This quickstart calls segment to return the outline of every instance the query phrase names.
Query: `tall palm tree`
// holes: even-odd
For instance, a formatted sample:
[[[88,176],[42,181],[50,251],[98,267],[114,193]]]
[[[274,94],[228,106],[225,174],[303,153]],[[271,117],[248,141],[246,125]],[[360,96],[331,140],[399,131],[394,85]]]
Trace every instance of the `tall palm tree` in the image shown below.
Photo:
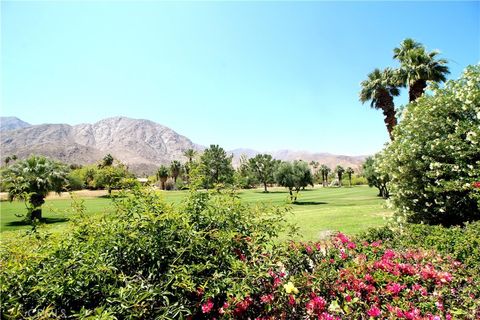
[[[351,167],[347,167],[346,171],[345,171],[347,174],[349,181],[349,186],[350,188],[352,184],[351,181],[352,175],[354,172],[354,171]]]
[[[342,178],[343,174],[345,171],[346,170],[342,167],[343,166],[337,165],[335,169],[335,172],[337,175],[340,187],[341,185],[342,187]]]
[[[446,82],[446,75],[450,73],[447,65],[448,61],[445,59],[438,59],[439,52],[434,50],[428,53],[422,44],[417,42],[412,39],[406,39],[401,43],[399,48],[395,48],[393,57],[399,61],[401,65],[399,74],[403,85],[408,85],[409,89],[409,101],[412,102],[422,96],[427,85],[427,81],[440,82]]]
[[[322,179],[322,184],[324,187],[328,186],[328,175],[330,171],[330,168],[324,164],[322,164],[319,169],[320,173],[321,171]]]
[[[196,156],[197,152],[193,149],[190,148],[190,149],[185,150],[183,154],[188,160],[188,161],[185,165],[185,170],[187,181],[187,183],[190,183],[190,170],[192,165],[193,159]]]
[[[392,68],[387,68],[382,71],[378,68],[368,74],[367,79],[361,82],[360,101],[363,103],[371,101],[370,107],[382,110],[384,115],[384,121],[391,140],[393,140],[392,132],[397,123],[394,104],[393,97],[400,94],[399,88],[400,84],[398,72]]]

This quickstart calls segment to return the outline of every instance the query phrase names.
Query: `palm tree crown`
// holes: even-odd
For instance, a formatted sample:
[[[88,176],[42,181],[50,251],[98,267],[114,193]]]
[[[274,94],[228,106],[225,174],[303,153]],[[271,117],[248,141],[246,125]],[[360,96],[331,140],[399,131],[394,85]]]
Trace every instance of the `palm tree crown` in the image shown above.
[[[394,58],[398,60],[401,65],[399,74],[402,85],[408,85],[409,89],[409,101],[411,102],[422,96],[427,85],[427,81],[440,82],[446,82],[446,75],[450,73],[447,65],[448,61],[445,59],[438,59],[439,52],[435,50],[430,52],[426,51],[425,47],[421,44],[411,39],[405,39],[400,45],[400,47],[394,49]]]
[[[385,118],[384,121],[391,139],[393,140],[392,132],[397,122],[393,98],[394,96],[398,96],[400,92],[398,87],[401,86],[400,78],[398,71],[390,68],[387,68],[383,70],[377,69],[368,74],[367,79],[361,82],[360,101],[363,103],[370,101],[370,106],[373,108],[382,110]]]

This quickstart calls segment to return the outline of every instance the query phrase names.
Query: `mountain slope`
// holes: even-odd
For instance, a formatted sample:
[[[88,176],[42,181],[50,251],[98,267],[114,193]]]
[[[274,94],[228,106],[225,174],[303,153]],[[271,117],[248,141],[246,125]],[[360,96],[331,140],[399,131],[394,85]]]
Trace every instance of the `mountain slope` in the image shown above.
[[[20,159],[32,154],[42,154],[68,163],[87,164],[100,160],[105,154],[110,153],[116,158],[125,163],[136,173],[151,173],[161,164],[166,164],[173,160],[178,159],[184,160],[183,151],[189,148],[199,149],[198,147],[185,137],[166,127],[148,120],[133,119],[122,117],[115,117],[102,120],[93,124],[83,124],[72,126],[65,124],[49,124],[32,126],[19,130],[3,132],[1,136],[1,143],[3,154],[16,154]]]
[[[16,117],[0,117],[0,131],[5,131],[14,130],[22,128],[28,127],[31,125],[28,123],[23,121]]]

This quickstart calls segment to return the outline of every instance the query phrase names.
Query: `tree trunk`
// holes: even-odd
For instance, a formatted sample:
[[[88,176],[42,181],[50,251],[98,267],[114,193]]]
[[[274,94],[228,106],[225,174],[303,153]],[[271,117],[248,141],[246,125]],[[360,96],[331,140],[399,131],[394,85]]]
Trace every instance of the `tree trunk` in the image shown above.
[[[33,207],[34,208],[31,213],[31,217],[30,217],[32,221],[36,219],[42,219],[42,213],[41,206],[45,203],[44,196],[40,194],[32,194],[30,197],[29,201],[30,203]]]
[[[414,82],[413,85],[410,86],[409,91],[409,102],[412,102],[419,98],[421,96],[422,96],[427,85],[426,81],[422,79],[421,79]]]
[[[268,192],[267,188],[267,184],[268,183],[264,182],[264,192],[267,193]]]
[[[397,123],[393,98],[387,91],[383,91],[380,99],[380,105],[383,112],[384,118],[384,122],[386,126],[391,141],[393,141],[393,137],[392,132]]]

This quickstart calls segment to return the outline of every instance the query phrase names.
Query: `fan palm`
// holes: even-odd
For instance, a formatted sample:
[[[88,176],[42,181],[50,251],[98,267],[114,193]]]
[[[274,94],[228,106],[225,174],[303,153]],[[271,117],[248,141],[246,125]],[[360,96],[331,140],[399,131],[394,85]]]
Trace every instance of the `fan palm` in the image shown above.
[[[161,184],[161,189],[164,190],[165,190],[165,184],[168,178],[169,171],[167,167],[163,165],[161,165],[156,174],[157,179],[160,180]]]
[[[42,213],[41,206],[45,203],[45,198],[51,190],[60,193],[68,184],[67,176],[68,172],[68,168],[63,164],[41,156],[32,156],[25,160],[20,161],[11,166],[3,172],[2,177],[5,183],[10,200],[18,199],[22,199],[30,204],[30,219],[42,219]]]
[[[439,52],[434,50],[428,53],[423,45],[411,39],[405,39],[400,45],[400,47],[394,49],[394,58],[398,60],[401,65],[399,75],[400,75],[400,79],[404,85],[408,85],[409,89],[409,101],[411,102],[422,96],[427,85],[427,81],[440,82],[446,81],[446,75],[450,73],[448,68],[446,59],[438,59]]]
[[[384,116],[384,121],[391,140],[393,140],[392,132],[397,123],[394,104],[393,97],[400,95],[399,87],[401,83],[400,82],[399,76],[397,71],[388,67],[382,71],[378,68],[368,74],[367,79],[361,82],[360,101],[364,103],[371,100],[371,107],[377,109],[382,109]]]
[[[173,177],[175,184],[176,182],[178,177],[181,171],[182,167],[181,163],[179,161],[175,160],[171,162],[170,166],[170,170],[171,176]]]

